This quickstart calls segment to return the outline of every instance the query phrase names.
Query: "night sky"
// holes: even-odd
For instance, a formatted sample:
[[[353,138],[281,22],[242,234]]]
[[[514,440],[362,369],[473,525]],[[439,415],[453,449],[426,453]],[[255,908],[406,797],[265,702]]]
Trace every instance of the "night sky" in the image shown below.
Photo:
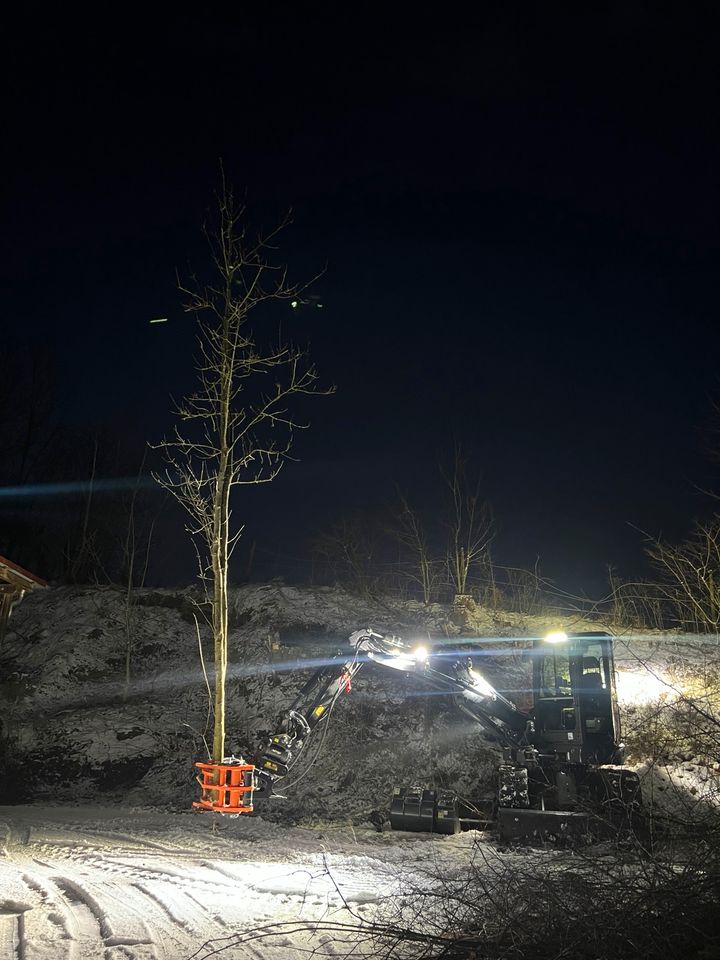
[[[71,21],[67,8],[9,23],[4,36],[4,126],[3,336],[51,348],[61,376],[60,420],[90,428],[101,421],[138,443],[159,438],[171,425],[169,396],[192,389],[192,320],[183,313],[175,279],[207,263],[201,227],[219,180],[219,159],[238,192],[246,192],[255,223],[271,225],[291,206],[295,220],[282,243],[282,255],[298,280],[326,270],[313,289],[325,305],[287,314],[297,338],[309,340],[323,379],[338,393],[311,405],[312,429],[297,440],[299,458],[270,489],[245,492],[237,507],[251,539],[300,553],[308,535],[344,514],[377,515],[400,485],[428,517],[438,508],[438,461],[457,438],[473,456],[498,519],[497,558],[502,563],[531,567],[539,556],[543,572],[571,590],[600,594],[606,563],[629,575],[642,571],[642,533],[677,535],[712,505],[697,490],[715,483],[702,434],[718,392],[717,359],[720,151],[718,41],[710,4],[599,4],[479,4],[470,16],[457,8],[271,4],[190,15],[142,16],[117,9],[115,22]]]

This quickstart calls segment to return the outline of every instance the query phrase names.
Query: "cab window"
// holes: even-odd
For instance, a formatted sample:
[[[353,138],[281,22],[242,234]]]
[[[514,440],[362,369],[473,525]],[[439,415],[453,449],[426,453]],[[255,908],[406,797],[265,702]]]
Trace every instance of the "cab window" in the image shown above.
[[[600,643],[592,643],[587,645],[582,657],[581,688],[584,692],[603,691],[608,690],[609,678],[607,674],[607,662],[603,655],[603,649]]]
[[[554,651],[551,653],[547,653],[543,658],[541,674],[541,697],[565,697],[571,695],[570,672],[570,663],[568,655],[561,651]]]

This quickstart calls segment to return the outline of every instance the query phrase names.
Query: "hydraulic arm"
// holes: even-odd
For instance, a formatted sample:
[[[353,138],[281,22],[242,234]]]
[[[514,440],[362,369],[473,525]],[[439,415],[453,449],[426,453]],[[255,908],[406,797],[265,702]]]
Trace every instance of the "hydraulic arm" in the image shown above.
[[[353,678],[364,663],[356,654],[350,658],[339,654],[317,670],[303,687],[292,705],[281,717],[278,730],[254,761],[257,771],[256,798],[264,798],[272,795],[275,783],[285,777],[303,749],[307,738],[319,723],[328,718],[341,694],[350,692]]]
[[[281,717],[278,731],[255,759],[258,783],[255,793],[256,798],[271,796],[275,783],[287,775],[315,727],[328,717],[340,696],[351,690],[352,680],[364,664],[371,663],[414,675],[434,689],[453,695],[459,707],[479,723],[505,747],[517,750],[526,744],[526,736],[531,719],[491,686],[485,678],[474,668],[470,659],[456,656],[431,663],[427,650],[421,646],[412,646],[393,635],[385,636],[367,628],[353,632],[348,641],[354,652],[351,656],[341,653],[322,666],[312,675],[291,706]]]

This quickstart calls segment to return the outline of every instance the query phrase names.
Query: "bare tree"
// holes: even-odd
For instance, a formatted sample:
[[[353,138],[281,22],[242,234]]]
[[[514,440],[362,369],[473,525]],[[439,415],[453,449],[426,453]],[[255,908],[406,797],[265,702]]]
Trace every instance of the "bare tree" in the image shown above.
[[[231,189],[224,183],[218,202],[218,221],[215,230],[206,231],[214,262],[214,281],[206,286],[194,280],[192,288],[179,287],[186,300],[184,309],[197,316],[199,329],[198,388],[176,406],[177,423],[172,437],[157,445],[163,452],[168,467],[155,479],[179,501],[191,519],[187,527],[195,545],[200,575],[209,605],[214,649],[214,726],[212,761],[219,764],[225,757],[225,692],[228,650],[228,579],[230,558],[244,527],[232,523],[231,493],[238,485],[268,483],[275,478],[289,455],[295,430],[304,426],[289,409],[289,401],[301,395],[331,393],[321,389],[307,350],[285,341],[280,331],[274,344],[256,334],[249,320],[260,320],[265,308],[280,301],[297,301],[303,288],[288,283],[286,268],[271,263],[274,239],[290,220],[286,217],[274,230],[251,239],[244,228],[245,207],[235,201]]]
[[[492,512],[488,503],[481,498],[481,483],[479,478],[473,482],[468,476],[466,459],[459,444],[455,448],[451,471],[441,470],[449,493],[450,506],[447,524],[449,533],[447,553],[447,561],[450,580],[457,595],[466,595],[471,568],[488,557],[490,545],[494,536],[494,524]]]
[[[720,628],[720,516],[716,515],[707,522],[697,523],[689,537],[678,545],[669,544],[658,538],[652,543],[647,552],[660,576],[660,581],[657,585],[662,597],[670,606],[674,618],[680,627],[693,631],[717,633]]]
[[[430,604],[437,584],[438,574],[437,563],[432,557],[425,530],[417,513],[403,494],[398,490],[400,507],[396,515],[396,522],[391,532],[400,545],[411,557],[411,566],[403,570],[409,580],[419,585],[422,591],[423,601],[426,605]]]

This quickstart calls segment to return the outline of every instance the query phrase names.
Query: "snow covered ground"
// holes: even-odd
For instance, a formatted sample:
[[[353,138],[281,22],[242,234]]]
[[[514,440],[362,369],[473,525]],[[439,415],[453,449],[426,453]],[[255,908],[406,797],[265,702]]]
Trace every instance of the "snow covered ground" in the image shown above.
[[[320,737],[310,742],[285,800],[267,802],[256,817],[229,819],[190,811],[198,792],[192,763],[204,758],[207,705],[189,591],[137,591],[130,607],[121,589],[63,587],[31,595],[15,611],[0,659],[0,801],[14,805],[0,807],[0,960],[199,960],[224,947],[221,957],[298,958],[319,947],[329,956],[345,954],[336,934],[305,928],[319,921],[358,927],[400,915],[424,894],[481,861],[513,870],[514,852],[501,851],[482,833],[443,837],[373,831],[368,818],[378,810],[386,813],[393,784],[419,781],[477,797],[493,791],[498,752],[445,697],[434,697],[400,674],[368,668],[360,673]],[[278,714],[289,707],[312,665],[338,652],[353,630],[365,626],[419,640],[456,645],[474,637],[484,674],[519,703],[527,696],[528,668],[521,655],[528,638],[552,629],[592,629],[587,622],[523,616],[476,607],[464,624],[449,607],[372,601],[327,588],[297,588],[275,583],[233,590],[228,723],[228,752],[250,754],[267,740]],[[720,765],[713,725],[703,733],[699,717],[716,716],[720,649],[712,640],[654,634],[618,638],[619,696],[630,760],[644,776],[645,794],[673,816],[694,816],[720,800]],[[237,941],[246,931],[278,922],[293,925],[270,940]],[[562,855],[559,851],[535,851],[530,857],[539,868]],[[131,685],[123,684],[127,651],[131,660]],[[372,957],[373,945],[356,947]]]
[[[0,807],[0,960],[180,960],[210,956],[213,949],[225,947],[222,958],[300,958],[309,947],[322,947],[327,956],[341,955],[341,946],[325,932],[312,933],[313,921],[345,923],[360,929],[402,899],[406,890],[439,885],[469,862],[481,844],[492,854],[493,845],[477,832],[445,837],[374,831],[330,824],[312,830],[278,825],[255,818],[218,818],[205,814],[161,812],[117,806],[32,806]],[[276,922],[286,924],[296,932],[283,931],[271,939],[240,943],[243,933]],[[359,936],[358,954],[372,955],[372,945]],[[558,857],[558,852],[545,852],[536,856]]]

